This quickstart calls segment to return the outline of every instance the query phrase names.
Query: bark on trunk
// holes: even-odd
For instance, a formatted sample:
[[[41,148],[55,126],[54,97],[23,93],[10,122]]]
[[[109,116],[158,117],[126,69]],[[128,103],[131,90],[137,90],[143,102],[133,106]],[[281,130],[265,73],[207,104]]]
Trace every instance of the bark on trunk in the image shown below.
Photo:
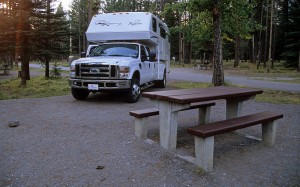
[[[183,57],[183,53],[182,48],[183,50],[182,46],[183,44],[181,43],[183,43],[181,34],[183,33],[179,33],[179,61],[181,64]]]
[[[235,56],[234,67],[238,67],[240,60],[240,37],[238,36],[236,37],[235,50]]]
[[[255,35],[253,35],[252,38],[251,46],[252,48],[252,57],[251,55],[252,59],[253,60],[251,60],[253,64],[256,64],[256,60],[255,55],[256,57],[255,52]]]
[[[46,59],[45,64],[45,77],[48,78],[49,78],[49,69],[50,69],[49,65],[49,61],[50,60]]]
[[[222,2],[221,0],[214,0],[213,17],[214,37],[214,43],[213,62],[214,68],[213,79],[212,81],[214,86],[220,86],[224,85],[224,81],[223,62],[222,50],[221,23],[221,19],[220,6]]]
[[[269,13],[269,9],[267,6],[266,14],[266,24],[265,39],[265,43],[264,47],[265,45],[264,50],[265,48],[264,53],[264,63],[263,61],[264,65],[264,68],[266,68],[266,64],[268,56],[268,31],[269,27],[268,26]],[[267,5],[268,7],[269,5],[269,0],[267,0]]]
[[[190,42],[188,42],[188,63],[191,64],[192,60],[192,43]]]
[[[258,49],[257,56],[257,69],[259,69],[261,61],[262,57],[261,59],[261,53],[262,37],[262,28],[260,28],[259,35]],[[263,5],[261,1],[261,11],[260,20],[261,18],[260,22],[261,26],[263,23],[263,11],[264,13],[263,9]]]
[[[299,53],[298,66],[297,71],[300,72],[300,50]]]
[[[271,68],[272,54],[272,36],[273,20],[273,0],[271,0],[270,5],[270,22],[269,37],[268,55],[267,71],[269,73]]]

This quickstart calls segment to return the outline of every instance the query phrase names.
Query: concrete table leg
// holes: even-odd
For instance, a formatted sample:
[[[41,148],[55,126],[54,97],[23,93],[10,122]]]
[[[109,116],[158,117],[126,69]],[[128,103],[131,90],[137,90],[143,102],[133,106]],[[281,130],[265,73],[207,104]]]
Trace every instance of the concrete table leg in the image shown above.
[[[185,108],[187,108],[191,105],[179,105],[177,104],[164,101],[160,101],[158,105],[159,109],[159,113],[160,133],[160,143],[162,147],[170,151],[175,151],[176,149],[177,139],[177,135],[178,115],[178,111],[179,111]]]
[[[226,119],[229,119],[238,117],[242,115],[243,102],[242,101],[234,100],[226,100]]]
[[[205,124],[209,123],[210,115],[211,107],[207,107],[203,108],[199,108],[198,115],[198,122],[199,126],[201,124]]]

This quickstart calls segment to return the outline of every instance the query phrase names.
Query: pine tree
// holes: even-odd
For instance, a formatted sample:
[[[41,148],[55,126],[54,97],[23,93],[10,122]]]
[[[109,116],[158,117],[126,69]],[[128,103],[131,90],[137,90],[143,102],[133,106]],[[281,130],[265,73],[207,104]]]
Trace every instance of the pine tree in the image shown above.
[[[56,14],[51,6],[52,0],[48,0],[44,2],[34,23],[33,38],[33,52],[36,57],[45,65],[45,77],[49,77],[49,69],[50,69],[49,65],[50,61],[54,59],[58,59],[63,55],[68,55],[69,26],[67,21],[65,17],[65,14],[62,8],[61,3],[58,8]]]

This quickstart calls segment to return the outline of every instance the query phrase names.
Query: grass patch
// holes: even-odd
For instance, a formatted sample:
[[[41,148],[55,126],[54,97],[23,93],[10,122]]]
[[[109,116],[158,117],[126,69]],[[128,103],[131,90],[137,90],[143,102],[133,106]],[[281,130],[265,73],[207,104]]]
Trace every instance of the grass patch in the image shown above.
[[[271,90],[264,90],[263,94],[260,94],[256,96],[255,100],[260,102],[264,102],[278,104],[300,104],[300,93],[292,92],[277,91]]]
[[[20,87],[21,80],[19,79],[13,79],[5,81],[0,83],[0,100],[10,99],[31,98],[40,98],[44,97],[57,96],[70,94],[70,88],[68,84],[68,79],[63,77],[46,79],[46,78],[42,76],[37,76],[39,77],[31,77],[31,80],[27,81],[27,85],[23,87],[21,85]]]
[[[169,84],[167,84],[174,88],[183,89],[198,88],[202,88],[209,87],[212,85],[209,83],[193,82],[183,82],[185,81],[181,82],[181,81],[179,82],[175,81],[177,82],[172,82]]]
[[[270,82],[282,82],[296,84],[300,84],[300,79],[297,78],[293,79],[280,79],[274,78],[270,79],[262,78],[252,78],[255,80],[272,81]]]
[[[234,63],[233,59],[228,61],[224,60],[223,63],[224,73],[228,75],[235,75],[253,77],[289,77],[300,78],[300,73],[298,72],[294,69],[284,67],[284,62],[280,62],[276,61],[274,64],[274,68],[269,71],[271,72],[267,73],[267,68],[263,68],[263,64],[262,63],[258,70],[256,64],[254,64],[248,61],[244,62],[240,62],[238,67],[233,68]],[[176,61],[171,60],[170,64],[171,68],[193,68],[195,64],[200,64],[200,60],[194,60],[193,59],[191,63],[184,63]],[[209,70],[213,71],[212,69]]]
[[[269,103],[280,104],[300,104],[300,93],[290,92],[279,91],[271,90],[264,90],[263,94],[258,94],[255,98],[256,101]],[[202,88],[209,87],[212,85],[208,83],[190,82],[171,82],[173,83],[169,84],[171,87],[179,89],[199,88]],[[236,85],[232,85],[228,84],[231,86],[235,86]]]

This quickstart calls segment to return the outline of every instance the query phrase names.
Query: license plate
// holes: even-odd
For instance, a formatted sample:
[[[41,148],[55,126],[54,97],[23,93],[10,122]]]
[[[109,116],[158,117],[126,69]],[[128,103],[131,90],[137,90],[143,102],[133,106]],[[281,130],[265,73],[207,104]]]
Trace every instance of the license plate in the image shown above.
[[[98,90],[99,89],[98,84],[88,84],[88,90]]]

